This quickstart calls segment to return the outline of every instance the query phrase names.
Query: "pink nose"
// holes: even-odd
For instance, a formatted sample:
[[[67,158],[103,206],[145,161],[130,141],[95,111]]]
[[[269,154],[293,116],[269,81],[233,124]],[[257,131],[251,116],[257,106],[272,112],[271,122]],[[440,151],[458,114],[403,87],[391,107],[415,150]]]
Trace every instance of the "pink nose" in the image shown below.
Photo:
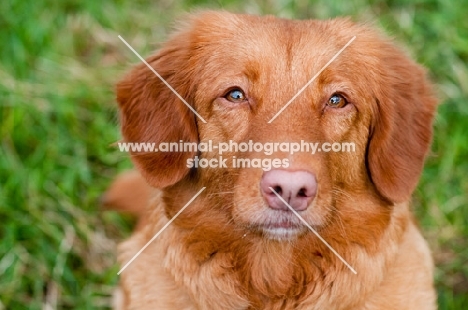
[[[299,211],[306,210],[308,206],[315,197],[317,190],[317,182],[315,177],[312,173],[305,171],[291,171],[275,169],[264,173],[260,185],[262,194],[270,208],[277,210],[290,210],[285,204],[270,188],[271,188],[283,198],[294,210]]]

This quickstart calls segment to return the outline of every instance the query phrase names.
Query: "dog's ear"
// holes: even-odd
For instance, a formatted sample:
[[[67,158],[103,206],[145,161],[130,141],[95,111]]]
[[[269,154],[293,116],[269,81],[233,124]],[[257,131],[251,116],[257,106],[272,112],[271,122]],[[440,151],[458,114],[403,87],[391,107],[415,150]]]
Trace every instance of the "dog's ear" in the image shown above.
[[[160,143],[181,142],[198,143],[198,134],[194,113],[143,63],[136,66],[117,86],[117,100],[119,104],[121,115],[121,129],[125,142],[142,143],[153,143],[157,148]],[[147,59],[148,64],[153,68],[189,103],[193,100],[190,95],[194,93],[192,78],[193,69],[190,65],[190,54],[188,33],[181,32],[168,41],[157,54]],[[189,171],[187,167],[187,159],[192,158],[196,152],[145,152],[131,152],[131,156],[134,163],[149,183],[153,186],[162,188],[174,184],[186,176]]]
[[[432,86],[427,80],[425,70],[415,63],[390,43],[379,50],[379,54],[385,56],[381,60],[382,66],[377,74],[381,77],[376,94],[376,103],[373,113],[373,121],[370,132],[370,141],[368,146],[367,163],[372,181],[381,195],[393,202],[402,202],[408,200],[417,185],[432,138],[432,123],[437,104],[437,101],[432,91]]]

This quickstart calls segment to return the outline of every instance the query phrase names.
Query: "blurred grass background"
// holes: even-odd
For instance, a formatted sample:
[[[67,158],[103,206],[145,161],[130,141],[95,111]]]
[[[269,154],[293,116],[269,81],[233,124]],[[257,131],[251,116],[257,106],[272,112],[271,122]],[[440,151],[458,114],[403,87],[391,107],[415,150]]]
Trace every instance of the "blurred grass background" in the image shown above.
[[[240,3],[230,0],[215,1],[187,0],[138,1],[48,0],[29,1],[11,0],[0,2],[0,174],[0,309],[108,309],[111,292],[117,281],[115,258],[115,243],[129,234],[131,225],[128,219],[114,213],[99,213],[97,199],[118,171],[131,167],[128,158],[110,145],[119,139],[113,84],[138,60],[116,36],[121,35],[142,55],[147,56],[166,38],[172,21],[183,12],[201,8],[223,8],[232,11],[276,15],[289,18],[327,18],[348,14],[361,21],[374,21],[409,49],[413,56],[429,69],[442,101],[436,121],[434,143],[422,179],[414,197],[414,208],[433,251],[437,266],[435,275],[440,309],[468,309],[468,68],[468,2],[444,0],[388,1],[373,0],[329,1],[247,1]]]

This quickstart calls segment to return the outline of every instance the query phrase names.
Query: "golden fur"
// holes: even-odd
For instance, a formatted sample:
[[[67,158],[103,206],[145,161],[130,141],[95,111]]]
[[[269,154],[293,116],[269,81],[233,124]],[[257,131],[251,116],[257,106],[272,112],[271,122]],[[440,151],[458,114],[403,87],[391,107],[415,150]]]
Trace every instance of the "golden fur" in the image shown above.
[[[144,224],[126,241],[119,246],[118,260],[123,267],[203,186],[207,188],[177,218],[121,275],[119,309],[406,309],[435,309],[435,293],[432,280],[432,261],[429,249],[415,225],[409,210],[411,195],[417,184],[430,143],[436,103],[423,69],[413,62],[388,39],[364,25],[356,24],[347,19],[300,21],[216,12],[203,12],[190,17],[159,51],[147,59],[148,63],[206,119],[207,123],[202,122],[143,64],[138,65],[117,85],[117,97],[121,111],[122,133],[127,142],[202,142],[211,139],[214,143],[227,141],[288,142],[303,140],[320,142],[353,141],[357,152],[274,154],[275,158],[288,159],[292,170],[312,171],[317,179],[318,191],[313,203],[302,215],[337,252],[358,271],[356,276],[306,227],[295,238],[281,239],[270,238],[254,227],[269,212],[258,186],[263,174],[261,169],[212,168],[188,169],[185,161],[196,153],[134,153],[131,158],[149,184],[159,189],[150,200]],[[266,124],[299,89],[354,36],[356,40],[333,62],[271,124]],[[233,87],[244,90],[247,100],[237,104],[227,101],[224,96]],[[340,109],[327,106],[326,101],[335,93],[341,94],[350,102]],[[230,152],[224,157],[263,158],[267,155]],[[209,158],[219,155],[202,151],[199,156]]]

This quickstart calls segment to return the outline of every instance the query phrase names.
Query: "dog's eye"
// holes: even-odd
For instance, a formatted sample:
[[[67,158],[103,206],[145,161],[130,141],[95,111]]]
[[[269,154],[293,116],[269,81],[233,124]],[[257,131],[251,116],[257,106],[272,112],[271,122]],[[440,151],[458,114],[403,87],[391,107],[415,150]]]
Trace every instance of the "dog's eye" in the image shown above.
[[[345,98],[342,95],[338,94],[333,94],[329,99],[327,103],[327,105],[333,108],[341,108],[345,106],[346,106],[347,102]]]
[[[243,91],[239,89],[233,89],[226,94],[225,98],[229,101],[234,103],[238,103],[242,102],[246,100],[246,97]]]

